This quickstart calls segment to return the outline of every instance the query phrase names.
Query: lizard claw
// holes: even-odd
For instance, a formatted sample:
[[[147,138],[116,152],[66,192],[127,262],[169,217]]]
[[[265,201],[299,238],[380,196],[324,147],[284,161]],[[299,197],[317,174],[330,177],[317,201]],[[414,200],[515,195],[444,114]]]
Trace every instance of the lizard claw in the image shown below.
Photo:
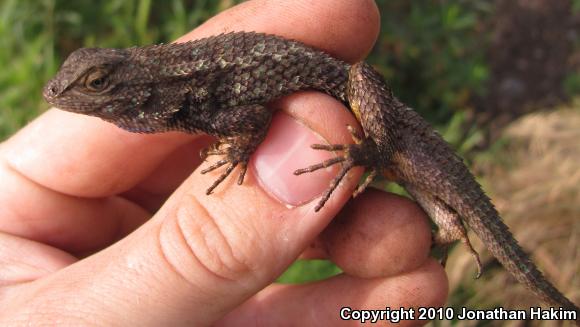
[[[226,159],[223,159],[216,162],[210,166],[206,168],[201,171],[202,174],[205,174],[214,170],[228,163],[230,161]]]
[[[474,279],[478,279],[481,277],[483,268],[479,255],[474,249],[471,244],[468,238],[465,238],[460,241],[467,246],[468,250],[476,262],[477,270],[476,277],[475,275]],[[436,236],[437,235],[433,234],[433,247],[439,245],[441,252],[441,258],[439,261],[441,265],[445,268],[447,262],[449,249],[449,244],[437,244]]]
[[[206,191],[206,195],[207,195],[211,194],[216,187],[228,176],[230,175],[230,174],[237,165],[239,163],[231,163],[226,169],[224,173],[222,173]],[[218,167],[214,168],[211,167],[209,168],[201,171],[202,175],[208,172],[217,168]],[[224,161],[223,159],[219,162]],[[222,163],[220,166],[223,165]]]
[[[476,275],[474,279],[478,279],[481,277],[483,268],[479,255],[475,250],[467,237],[466,237],[461,240],[463,244],[465,244],[468,249],[468,250],[476,262],[477,267],[477,271]]]
[[[353,198],[357,197],[359,195],[367,188],[377,175],[378,171],[375,167],[373,167],[370,172],[365,179],[357,188],[353,193]]]
[[[306,173],[313,172],[320,169],[329,167],[335,164],[343,162],[347,159],[346,158],[341,156],[338,156],[324,161],[318,164],[312,165],[305,168],[295,170],[293,175],[300,175]]]
[[[337,156],[318,164],[312,165],[308,167],[294,171],[294,175],[300,175],[306,173],[312,172],[324,168],[329,167],[335,164],[339,163],[346,162],[342,167],[339,173],[332,181],[328,189],[325,191],[316,207],[315,208],[315,212],[318,212],[324,205],[327,201],[334,190],[336,189],[340,182],[346,174],[354,165],[352,161],[348,161],[348,157],[344,156]],[[335,145],[333,146],[325,146],[323,147],[334,148],[337,146],[343,146],[341,145]],[[315,144],[311,147],[316,148],[313,146],[324,146],[322,145]]]
[[[332,193],[338,186],[340,182],[344,177],[350,169],[354,167],[354,164],[351,162],[349,162],[342,166],[342,168],[339,173],[332,181],[329,187],[324,193],[315,208],[315,212],[318,212],[325,204],[330,197]]]
[[[466,234],[462,234],[459,239],[465,246],[474,259],[477,267],[477,271],[476,275],[474,279],[478,279],[482,276],[483,267],[479,255],[475,250]],[[441,242],[440,238],[441,234],[433,234],[433,244],[436,244],[442,247],[442,257],[440,262],[444,268],[448,257],[448,248],[451,241]]]

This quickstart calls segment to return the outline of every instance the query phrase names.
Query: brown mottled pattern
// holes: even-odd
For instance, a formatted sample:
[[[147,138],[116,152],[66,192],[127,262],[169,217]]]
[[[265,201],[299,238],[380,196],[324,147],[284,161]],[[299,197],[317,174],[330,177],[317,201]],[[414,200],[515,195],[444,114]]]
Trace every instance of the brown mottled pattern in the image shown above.
[[[386,172],[409,191],[440,228],[435,239],[442,244],[461,239],[478,261],[478,257],[471,247],[464,228],[463,221],[480,237],[498,260],[520,281],[547,303],[578,311],[577,307],[546,280],[515,240],[491,203],[462,161],[449,146],[420,116],[397,99],[377,72],[364,62],[350,65],[301,43],[275,36],[250,32],[235,32],[183,43],[118,49],[80,49],[70,55],[54,79],[48,82],[44,90],[46,100],[60,109],[99,117],[132,132],[153,133],[174,130],[192,133],[203,132],[218,136],[219,142],[205,151],[205,155],[224,155],[222,159],[202,172],[206,172],[225,166],[224,172],[208,190],[209,195],[237,166],[241,167],[238,183],[242,183],[249,157],[266,134],[272,113],[264,106],[270,101],[299,90],[312,89],[324,92],[340,100],[352,109],[363,128],[365,136],[354,135],[358,143],[345,145],[317,145],[318,149],[343,150],[344,154],[329,161],[300,170],[295,173],[305,173],[341,162],[343,169],[319,202],[318,210],[323,205],[349,169],[355,166],[366,166],[371,172],[371,178],[378,172]]]

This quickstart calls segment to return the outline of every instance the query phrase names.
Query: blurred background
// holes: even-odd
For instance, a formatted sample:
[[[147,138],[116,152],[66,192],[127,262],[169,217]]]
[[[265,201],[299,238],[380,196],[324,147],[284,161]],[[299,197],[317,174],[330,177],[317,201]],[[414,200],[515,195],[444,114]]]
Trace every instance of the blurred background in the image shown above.
[[[375,48],[368,59],[387,79],[398,96],[430,121],[467,161],[522,245],[533,257],[548,277],[577,304],[580,300],[580,0],[478,0],[432,1],[378,0],[382,18],[381,32]],[[133,0],[80,1],[48,0],[32,1],[0,0],[0,139],[5,139],[49,107],[41,98],[41,88],[71,51],[83,46],[124,47],[172,41],[217,13],[239,2],[234,0],[171,0],[165,1]],[[493,307],[522,308],[537,304],[537,300],[506,274],[480,245],[476,244],[486,269],[483,278],[474,282],[475,265],[467,251],[459,246],[453,248],[447,266],[451,284],[450,305],[458,307],[487,308]],[[340,271],[327,261],[299,261],[280,278],[280,282],[303,282],[321,279]],[[467,325],[457,321],[431,323],[437,325]],[[468,325],[489,325],[471,321]],[[520,322],[510,322],[515,326],[525,325]]]

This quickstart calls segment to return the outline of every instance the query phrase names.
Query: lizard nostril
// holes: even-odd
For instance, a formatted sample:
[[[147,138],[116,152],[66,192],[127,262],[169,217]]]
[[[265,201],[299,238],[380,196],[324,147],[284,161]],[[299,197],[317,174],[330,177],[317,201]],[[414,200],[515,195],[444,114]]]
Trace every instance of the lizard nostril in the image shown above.
[[[55,85],[53,84],[48,87],[47,86],[46,92],[47,90],[46,95],[50,97],[56,96],[58,92],[58,87]]]

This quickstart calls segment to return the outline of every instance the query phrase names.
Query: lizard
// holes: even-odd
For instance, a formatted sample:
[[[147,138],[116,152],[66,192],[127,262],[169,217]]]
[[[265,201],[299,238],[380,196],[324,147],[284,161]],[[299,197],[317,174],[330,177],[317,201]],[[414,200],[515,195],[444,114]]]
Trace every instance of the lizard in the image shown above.
[[[579,308],[547,280],[517,242],[480,186],[461,159],[450,146],[420,115],[397,99],[381,75],[364,61],[350,64],[300,42],[274,35],[251,32],[231,32],[192,41],[118,49],[106,48],[82,48],[71,53],[55,76],[44,86],[43,95],[47,102],[63,110],[98,117],[130,132],[147,133],[178,131],[189,133],[206,133],[217,137],[217,142],[201,153],[203,157],[218,155],[222,158],[200,172],[205,173],[224,167],[223,171],[207,191],[208,195],[238,167],[239,171],[237,183],[242,185],[250,156],[265,137],[273,114],[266,106],[271,101],[300,90],[317,90],[338,99],[352,112],[362,127],[363,134],[349,126],[354,144],[313,144],[313,148],[339,154],[329,160],[295,171],[297,175],[338,164],[342,167],[315,207],[316,212],[321,209],[350,169],[357,166],[364,166],[370,172],[353,194],[361,193],[377,175],[384,176],[404,187],[436,224],[438,229],[434,234],[435,243],[444,246],[460,240],[475,258],[478,268],[477,278],[481,275],[481,263],[467,236],[466,225],[482,240],[493,255],[511,274],[547,304],[579,312]]]

